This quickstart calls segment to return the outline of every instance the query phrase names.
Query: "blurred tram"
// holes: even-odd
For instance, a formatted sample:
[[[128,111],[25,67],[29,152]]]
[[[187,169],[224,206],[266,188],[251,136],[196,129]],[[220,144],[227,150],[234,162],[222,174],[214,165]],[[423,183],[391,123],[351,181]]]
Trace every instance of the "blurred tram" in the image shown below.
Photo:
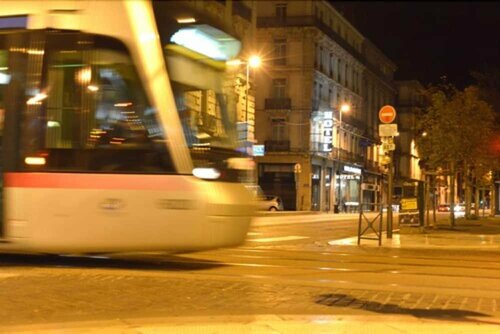
[[[189,251],[238,245],[244,241],[255,208],[251,195],[243,185],[252,167],[252,161],[238,151],[235,112],[228,96],[231,88],[226,81],[225,61],[238,56],[242,43],[222,29],[197,18],[197,14],[172,2],[119,1],[13,1],[0,5],[0,115],[2,191],[0,252],[95,253],[138,251]]]

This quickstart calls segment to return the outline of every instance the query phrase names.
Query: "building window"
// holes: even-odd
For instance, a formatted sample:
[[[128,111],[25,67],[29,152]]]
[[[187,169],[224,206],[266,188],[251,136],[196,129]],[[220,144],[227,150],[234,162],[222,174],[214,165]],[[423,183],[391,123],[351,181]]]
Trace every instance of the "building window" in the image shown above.
[[[272,94],[274,98],[285,98],[286,96],[286,79],[273,79],[273,89]]]
[[[322,57],[323,49],[320,45],[318,53],[318,64],[321,71],[323,70]]]
[[[332,88],[330,87],[329,86],[328,100],[329,106],[330,106],[332,102],[333,92]]]
[[[333,55],[334,54],[330,53],[329,71],[329,76],[332,77],[333,77]]]
[[[337,61],[337,78],[336,78],[338,82],[341,82],[341,69],[342,63],[340,57]]]
[[[348,74],[348,63],[347,65],[346,63],[345,68],[344,83],[347,88],[350,88]]]
[[[279,20],[285,20],[287,16],[287,5],[285,4],[277,4],[275,8],[275,12],[276,16]]]
[[[283,118],[274,118],[271,120],[272,130],[272,140],[277,141],[282,141],[287,139],[286,136],[286,128],[285,119]]]
[[[323,87],[322,84],[319,84],[318,87],[318,100],[321,100],[322,98],[322,91]]]
[[[274,42],[274,64],[277,65],[286,65],[286,51],[287,43],[286,39],[275,39]]]

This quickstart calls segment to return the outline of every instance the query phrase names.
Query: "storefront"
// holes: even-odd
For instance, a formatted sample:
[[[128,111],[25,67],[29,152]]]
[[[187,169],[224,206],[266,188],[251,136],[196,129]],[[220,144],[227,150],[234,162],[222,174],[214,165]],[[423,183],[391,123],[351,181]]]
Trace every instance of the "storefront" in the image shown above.
[[[358,167],[349,165],[341,165],[340,173],[336,176],[336,189],[337,204],[339,212],[357,212],[359,209],[359,204],[360,200],[359,195],[361,178],[361,174],[362,170]]]
[[[284,210],[296,210],[296,188],[294,168],[294,163],[284,163],[280,164],[258,164],[258,183],[266,195],[275,195],[281,197],[283,202]]]
[[[321,166],[315,165],[312,166],[311,181],[311,210],[313,211],[317,211],[321,210],[321,182],[322,170]]]

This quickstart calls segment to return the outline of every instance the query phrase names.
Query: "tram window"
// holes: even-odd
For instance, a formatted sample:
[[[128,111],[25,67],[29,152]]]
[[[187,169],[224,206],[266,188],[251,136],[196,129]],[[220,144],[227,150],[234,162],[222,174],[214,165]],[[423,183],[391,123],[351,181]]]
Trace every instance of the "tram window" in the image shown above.
[[[44,138],[40,142],[45,146],[40,148],[46,156],[46,165],[38,169],[59,170],[113,172],[137,172],[142,173],[173,172],[173,165],[166,149],[164,133],[157,117],[156,110],[150,106],[130,56],[124,47],[119,42],[105,43],[101,42],[97,47],[77,51],[70,47],[52,50],[49,48],[47,57],[45,114],[42,134]],[[110,44],[112,48],[105,47]]]
[[[10,76],[8,71],[7,50],[0,50],[0,139],[3,135],[4,122],[5,110],[5,97],[7,86],[10,80]]]

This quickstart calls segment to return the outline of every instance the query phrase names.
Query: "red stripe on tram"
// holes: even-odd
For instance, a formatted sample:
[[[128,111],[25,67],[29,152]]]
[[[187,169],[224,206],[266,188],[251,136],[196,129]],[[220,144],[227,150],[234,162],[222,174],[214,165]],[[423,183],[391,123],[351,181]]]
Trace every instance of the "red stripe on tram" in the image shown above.
[[[140,190],[156,190],[179,191],[192,191],[194,188],[190,181],[179,175],[143,175],[117,174],[113,175],[107,174],[82,174],[60,173],[4,173],[4,187],[33,188],[83,189],[117,189]]]

